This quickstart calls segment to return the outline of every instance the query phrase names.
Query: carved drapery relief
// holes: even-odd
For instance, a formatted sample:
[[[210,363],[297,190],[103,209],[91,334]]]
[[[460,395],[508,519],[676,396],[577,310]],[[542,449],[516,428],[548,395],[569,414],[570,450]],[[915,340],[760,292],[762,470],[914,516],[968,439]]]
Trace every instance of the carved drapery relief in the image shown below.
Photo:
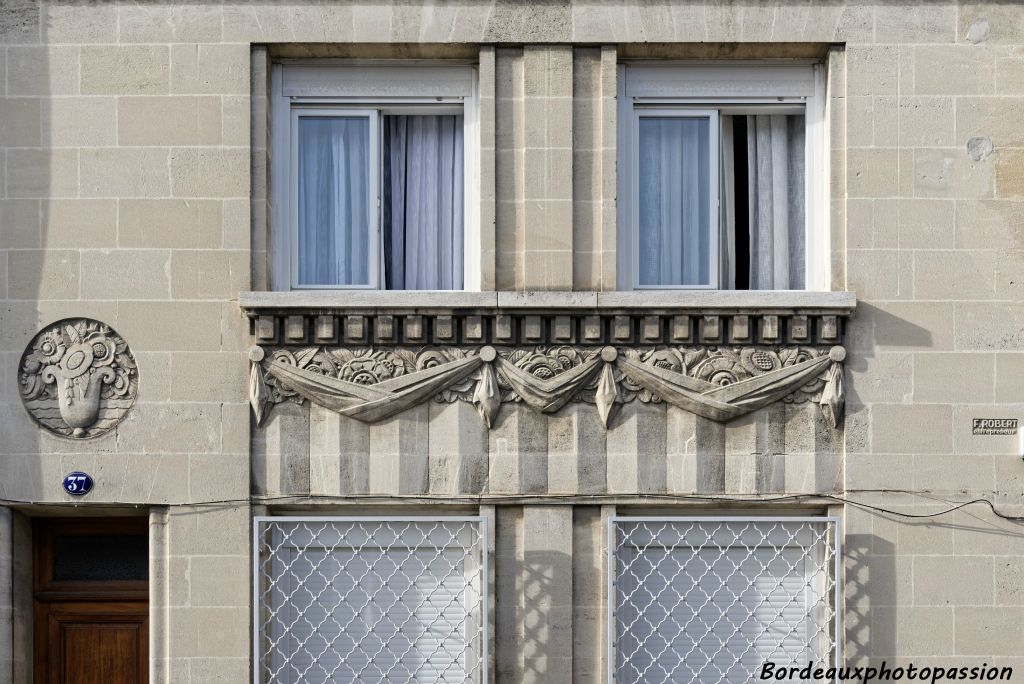
[[[508,348],[432,346],[418,349],[358,347],[251,348],[250,401],[258,425],[262,423],[275,403],[308,400],[364,422],[380,421],[425,400],[473,402],[488,428],[494,424],[503,403],[522,402],[543,413],[553,413],[572,400],[594,404],[607,428],[620,405],[633,401],[649,403],[665,402],[721,423],[777,401],[819,403],[826,421],[834,428],[843,419],[842,363],[846,352],[841,346],[655,346],[642,348],[588,347],[569,345]]]
[[[135,360],[124,339],[103,323],[90,319],[65,319],[47,326],[34,337],[24,352],[19,369],[19,385],[24,406],[35,421],[50,432],[64,437],[85,438],[97,436],[111,430],[127,413],[137,396],[138,378]]]

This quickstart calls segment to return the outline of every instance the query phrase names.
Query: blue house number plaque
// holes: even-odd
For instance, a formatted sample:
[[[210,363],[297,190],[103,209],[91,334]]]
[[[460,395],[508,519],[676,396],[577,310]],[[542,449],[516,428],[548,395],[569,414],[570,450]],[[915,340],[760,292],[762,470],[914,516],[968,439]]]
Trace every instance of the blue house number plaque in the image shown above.
[[[92,490],[94,483],[93,479],[87,473],[76,471],[66,475],[63,480],[63,488],[70,494],[76,496],[81,496],[87,494]]]

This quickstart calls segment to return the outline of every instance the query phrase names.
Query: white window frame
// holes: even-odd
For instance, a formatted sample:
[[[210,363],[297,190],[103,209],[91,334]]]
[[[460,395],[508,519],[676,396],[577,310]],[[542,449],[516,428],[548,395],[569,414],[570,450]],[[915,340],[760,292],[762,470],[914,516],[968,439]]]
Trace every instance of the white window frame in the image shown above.
[[[271,162],[269,166],[270,216],[270,289],[277,291],[296,290],[384,290],[384,277],[381,223],[381,174],[382,132],[379,117],[388,114],[461,114],[463,118],[463,171],[464,175],[463,230],[463,291],[480,291],[481,276],[479,209],[480,188],[479,167],[480,143],[478,68],[469,62],[425,60],[289,60],[274,64],[271,70],[270,123]],[[297,118],[315,111],[327,116],[330,111],[343,116],[366,115],[371,117],[371,184],[375,193],[370,202],[373,230],[369,260],[370,283],[363,285],[314,285],[298,283],[297,220]]]
[[[708,201],[709,227],[709,283],[689,285],[641,285],[639,281],[640,233],[639,201],[631,201],[632,271],[635,275],[634,289],[715,289],[719,288],[721,265],[720,247],[721,241],[719,198],[719,113],[717,109],[647,107],[633,107],[631,142],[632,146],[631,161],[632,198],[640,198],[639,183],[640,168],[639,153],[639,131],[641,118],[707,118],[709,122],[709,196]]]
[[[640,286],[638,270],[638,179],[636,121],[639,112],[648,108],[681,112],[691,109],[711,109],[724,114],[755,110],[777,113],[803,113],[805,117],[805,226],[806,233],[805,291],[831,291],[831,250],[828,197],[830,161],[826,113],[825,64],[815,60],[702,61],[632,62],[619,64],[617,84],[618,116],[618,230],[617,282],[621,290],[652,289],[666,290],[683,289],[675,286]],[[716,204],[711,205],[716,234],[720,234],[716,192]],[[710,144],[717,156],[719,143],[716,137]],[[716,267],[721,269],[721,252],[719,248]],[[717,284],[699,289],[718,289]],[[712,182],[718,185],[718,172]]]
[[[832,634],[832,664],[838,667],[842,660],[842,568],[841,521],[838,516],[766,516],[762,515],[676,516],[613,515],[607,519],[606,538],[606,636],[605,651],[607,684],[616,684],[618,659],[616,650],[617,634],[617,555],[616,524],[620,522],[639,523],[648,522],[657,524],[672,523],[783,523],[787,522],[828,524],[832,526],[832,554],[831,570],[833,583],[831,600],[834,618]]]
[[[479,577],[479,596],[474,600],[481,612],[476,616],[479,626],[478,639],[480,647],[478,676],[472,679],[473,684],[485,684],[489,681],[490,639],[490,578],[488,566],[490,543],[487,517],[480,515],[416,516],[348,516],[340,515],[328,516],[272,515],[268,516],[254,516],[252,526],[252,651],[253,659],[252,678],[253,684],[263,684],[261,664],[262,660],[261,640],[262,606],[260,598],[263,594],[261,564],[262,559],[261,526],[267,523],[388,523],[471,523],[479,526],[480,548],[479,565],[472,571]],[[467,606],[473,605],[467,600]]]

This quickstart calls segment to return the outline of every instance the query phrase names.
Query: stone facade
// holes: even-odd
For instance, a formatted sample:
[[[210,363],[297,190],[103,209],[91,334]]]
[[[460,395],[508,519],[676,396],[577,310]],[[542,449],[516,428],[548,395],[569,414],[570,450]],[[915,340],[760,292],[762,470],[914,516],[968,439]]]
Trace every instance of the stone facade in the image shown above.
[[[0,7],[0,681],[28,684],[32,670],[30,517],[68,514],[61,478],[74,469],[92,473],[97,485],[75,513],[149,515],[150,525],[151,682],[251,682],[252,516],[270,511],[336,513],[477,512],[491,519],[494,607],[491,654],[495,682],[604,682],[605,519],[617,512],[689,513],[740,509],[754,513],[829,512],[843,517],[843,654],[850,665],[870,662],[1024,666],[1024,526],[999,516],[1024,516],[1024,468],[1017,436],[972,436],[973,417],[1024,418],[1024,232],[1024,8],[1001,2],[646,3],[642,2],[280,3],[81,3],[7,0]],[[632,316],[642,337],[638,311],[616,301],[616,66],[624,59],[815,58],[827,65],[831,290],[856,292],[855,310],[824,313],[841,318],[847,412],[835,429],[808,403],[776,403],[726,423],[710,421],[666,403],[624,403],[606,430],[594,405],[574,402],[547,416],[519,403],[505,404],[489,431],[470,402],[423,402],[392,418],[367,424],[311,404],[281,403],[258,428],[250,417],[250,347],[284,345],[288,316],[299,316],[302,340],[319,317],[378,316],[381,302],[338,297],[298,305],[278,297],[261,311],[277,328],[261,328],[257,294],[270,289],[268,78],[277,59],[470,59],[479,69],[479,283],[501,309],[495,290],[542,314]],[[23,352],[37,334],[65,318],[107,323],[130,347],[140,374],[135,402],[118,425],[90,439],[71,440],[40,428],[23,406],[19,380]],[[772,315],[771,298],[743,308],[735,302],[657,294],[658,316],[716,317]],[[813,297],[782,304],[793,311],[829,309]],[[454,307],[424,300],[410,308]]]

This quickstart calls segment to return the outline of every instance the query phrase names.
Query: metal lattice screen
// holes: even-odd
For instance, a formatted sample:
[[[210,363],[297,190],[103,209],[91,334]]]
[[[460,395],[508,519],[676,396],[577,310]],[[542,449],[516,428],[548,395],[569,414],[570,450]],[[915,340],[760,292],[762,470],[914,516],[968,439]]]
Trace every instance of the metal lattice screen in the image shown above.
[[[838,662],[838,547],[837,520],[829,518],[616,518],[609,521],[609,567],[614,589],[609,595],[611,619],[609,626],[613,653],[610,676],[617,684],[710,683],[744,684],[757,680],[763,663],[773,661],[778,667],[803,666],[810,660],[826,666]]]
[[[437,684],[486,682],[486,527],[484,518],[330,518],[269,517],[255,519],[254,596],[255,683],[260,684],[422,683]]]

